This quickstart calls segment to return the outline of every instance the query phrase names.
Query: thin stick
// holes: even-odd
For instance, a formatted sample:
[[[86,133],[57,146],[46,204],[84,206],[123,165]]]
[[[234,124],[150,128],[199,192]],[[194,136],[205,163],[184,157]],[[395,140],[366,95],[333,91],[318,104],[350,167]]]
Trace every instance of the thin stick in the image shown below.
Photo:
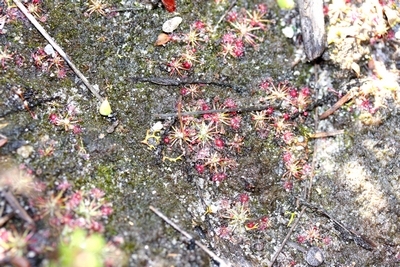
[[[13,217],[15,213],[14,212],[12,213],[6,214],[6,215],[1,217],[0,220],[0,227],[1,227],[6,223]]]
[[[148,208],[152,211],[175,229],[183,235],[185,236],[189,239],[194,241],[194,243],[198,246],[204,251],[214,260],[218,262],[220,267],[227,267],[232,266],[231,264],[226,262],[215,254],[215,253],[210,250],[200,242],[196,240],[194,240],[192,236],[188,233],[182,229],[168,218],[161,212],[157,209],[152,206]]]
[[[111,9],[107,9],[106,8],[105,13],[120,12],[136,11],[140,10],[144,10],[147,8],[143,7],[132,7],[128,8],[121,8]]]
[[[139,82],[147,82],[160,85],[167,86],[178,86],[190,84],[203,84],[212,85],[231,88],[239,93],[240,93],[244,92],[245,88],[242,88],[232,84],[222,82],[206,80],[202,80],[186,78],[182,79],[183,78],[176,79],[172,78],[160,77],[130,77],[125,79],[136,83]]]
[[[310,173],[311,173],[309,181],[309,185],[307,197],[307,200],[310,200],[311,198],[312,187],[313,183],[313,179],[315,175],[316,158],[317,148],[317,142],[315,141],[313,149],[313,155]],[[318,107],[316,107],[315,112],[315,117],[314,130],[317,131],[318,127],[319,120],[318,115]]]
[[[319,207],[299,198],[297,198],[300,202],[301,204],[310,208],[322,214],[327,217],[335,224],[335,228],[343,235],[348,239],[350,239],[354,240],[356,244],[368,250],[372,250],[377,246],[375,243],[364,236],[361,235],[355,231],[347,227],[337,220],[325,210],[323,208]]]
[[[307,208],[303,207],[299,215],[294,223],[287,234],[285,238],[282,242],[281,245],[278,249],[276,253],[275,253],[268,266],[271,267],[272,267],[275,261],[286,244],[286,243],[290,237],[294,229],[295,229],[306,209]]]
[[[279,248],[271,260],[269,265],[267,266],[271,267],[274,263],[282,250],[291,236],[292,233],[297,226],[300,220],[306,209],[307,208],[303,207],[299,215],[287,234],[285,238],[282,242]],[[308,200],[311,196],[312,180],[314,176],[314,170],[316,161],[316,157],[315,155],[317,148],[316,143],[314,146],[314,151],[311,169],[311,172],[309,186],[307,196]],[[317,121],[318,119],[317,114],[317,108],[316,111],[316,124],[318,123]]]
[[[258,106],[254,107],[238,108],[222,109],[204,110],[198,111],[174,113],[158,114],[153,114],[153,117],[161,119],[165,119],[170,117],[187,116],[194,115],[192,116],[207,114],[215,113],[236,112],[240,112],[257,111],[266,109],[271,106]]]
[[[308,137],[313,138],[322,138],[334,136],[342,134],[344,134],[344,130],[334,130],[336,131],[326,132],[317,132],[313,134],[312,134]]]
[[[63,50],[52,38],[46,31],[38,22],[29,12],[23,4],[18,0],[13,0],[13,1],[29,20],[50,44],[64,59],[76,74],[83,82],[93,94],[100,102],[103,102],[104,100],[99,94],[95,88],[91,85],[87,79],[72,62],[67,55]]]
[[[5,145],[8,141],[8,138],[5,136],[1,134],[0,135],[0,148]]]
[[[340,99],[330,108],[322,114],[319,116],[319,120],[321,120],[325,119],[332,114],[338,109],[345,103],[350,100],[355,96],[355,92],[354,90],[350,90],[347,94]]]
[[[182,96],[180,96],[178,102],[178,118],[180,125],[180,129],[183,134],[184,129],[183,125],[181,112],[182,106]]]
[[[264,106],[242,107],[226,109],[218,109],[206,110],[187,112],[181,112],[180,115],[183,116],[189,116],[193,115],[194,116],[214,113],[239,112],[260,111],[266,109],[270,107],[274,109],[275,110],[281,110],[279,105],[266,105]],[[155,118],[161,119],[165,119],[173,117],[178,117],[178,113],[177,112],[175,113],[169,113],[161,114],[159,113],[151,115]],[[322,105],[323,101],[318,100],[318,101],[311,105],[306,110],[306,111],[310,111],[319,106]],[[300,114],[301,113],[295,113],[289,118],[292,120],[296,119]]]
[[[228,14],[236,4],[237,2],[237,0],[234,0],[232,3],[223,15],[222,17],[221,15],[221,17],[217,23],[214,28],[214,33],[217,27],[223,20]]]
[[[33,225],[34,223],[33,219],[28,215],[24,208],[20,205],[18,201],[12,193],[7,191],[3,191],[3,196],[14,211],[15,213],[28,223]]]

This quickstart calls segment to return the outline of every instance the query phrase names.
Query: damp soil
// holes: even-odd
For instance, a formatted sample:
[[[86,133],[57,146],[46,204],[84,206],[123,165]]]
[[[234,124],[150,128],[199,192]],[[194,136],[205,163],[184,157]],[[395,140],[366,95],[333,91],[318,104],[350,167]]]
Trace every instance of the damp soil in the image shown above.
[[[227,179],[217,184],[195,170],[193,161],[187,160],[172,162],[162,160],[163,156],[160,149],[152,150],[142,143],[147,131],[157,122],[153,114],[175,112],[181,87],[131,81],[131,77],[170,77],[166,64],[184,48],[184,44],[171,42],[164,46],[153,46],[164,21],[178,14],[184,20],[176,31],[187,32],[194,21],[200,20],[215,26],[229,5],[216,5],[214,1],[178,1],[177,14],[171,14],[157,4],[151,9],[146,8],[104,16],[94,13],[90,16],[83,16],[87,7],[80,1],[43,1],[43,10],[48,16],[44,26],[91,82],[99,86],[101,96],[108,97],[113,109],[112,117],[104,117],[98,114],[99,103],[76,76],[70,71],[63,80],[35,68],[31,55],[37,48],[46,46],[47,42],[25,18],[7,25],[7,33],[0,35],[0,46],[9,45],[9,50],[26,58],[20,67],[10,61],[0,75],[0,113],[2,126],[0,133],[8,137],[8,141],[0,150],[1,155],[10,157],[34,170],[37,179],[54,186],[68,180],[77,189],[100,188],[106,192],[107,199],[113,203],[114,212],[106,227],[105,236],[121,235],[125,241],[123,249],[128,256],[130,266],[213,266],[217,265],[205,253],[149,210],[151,204],[223,258],[237,266],[266,266],[287,234],[290,213],[301,211],[295,200],[309,184],[308,180],[294,182],[294,188],[289,192],[284,189],[282,153],[281,145],[270,138],[261,139],[253,130],[250,114],[243,114],[243,132],[246,136],[245,144],[236,159],[238,167],[230,171]],[[381,114],[378,122],[366,125],[359,121],[356,114],[346,109],[341,109],[326,120],[319,123],[319,131],[345,130],[343,135],[308,141],[307,147],[311,152],[316,144],[316,163],[311,202],[322,207],[337,220],[374,243],[373,249],[367,250],[339,233],[334,223],[320,213],[307,208],[290,240],[294,242],[311,227],[318,227],[321,237],[329,237],[329,244],[320,243],[325,257],[325,266],[395,266],[399,260],[400,240],[399,220],[400,216],[399,115],[398,103],[393,99]],[[268,25],[268,30],[261,33],[263,39],[257,50],[247,45],[244,57],[224,59],[218,55],[221,32],[217,32],[201,50],[202,61],[184,74],[189,78],[224,82],[237,86],[240,90],[212,85],[204,86],[205,98],[212,99],[218,96],[222,99],[229,97],[237,100],[238,106],[248,106],[255,102],[254,90],[262,80],[271,77],[277,81],[288,80],[297,87],[308,86],[317,92],[328,84],[338,89],[356,78],[351,71],[345,72],[328,60],[312,64],[302,59],[294,68],[292,64],[301,45],[282,35],[282,21],[299,26],[298,11],[280,11],[274,2],[270,0],[267,18],[274,22]],[[219,217],[206,213],[207,207],[226,199],[234,199],[243,193],[249,194],[252,218],[268,216],[271,224],[268,230],[248,232],[232,241],[218,237]],[[68,104],[76,107],[83,131],[79,137],[53,125],[49,120],[50,114],[65,111]],[[278,258],[274,266],[287,266],[293,261],[299,266],[307,266],[304,253],[287,245]],[[22,89],[37,118],[33,119],[13,90],[16,86]],[[49,140],[54,140],[54,153],[48,157],[40,156],[39,152]],[[108,1],[110,5],[119,8],[136,6],[134,1]],[[325,110],[338,100],[326,92],[321,109]],[[253,9],[257,1],[237,1],[237,8]],[[314,126],[313,110],[310,115],[301,122],[311,132]],[[34,148],[26,156],[16,151],[21,147]],[[76,151],[83,146],[89,159]],[[223,21],[218,28],[228,27]],[[323,73],[325,81],[317,80]]]

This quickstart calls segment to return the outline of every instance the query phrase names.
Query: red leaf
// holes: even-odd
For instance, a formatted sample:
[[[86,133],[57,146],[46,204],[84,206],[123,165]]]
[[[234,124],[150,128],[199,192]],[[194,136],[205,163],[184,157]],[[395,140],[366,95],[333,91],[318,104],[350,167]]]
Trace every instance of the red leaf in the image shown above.
[[[167,10],[167,11],[172,12],[174,12],[176,9],[176,5],[175,0],[162,0],[163,5],[164,5]]]

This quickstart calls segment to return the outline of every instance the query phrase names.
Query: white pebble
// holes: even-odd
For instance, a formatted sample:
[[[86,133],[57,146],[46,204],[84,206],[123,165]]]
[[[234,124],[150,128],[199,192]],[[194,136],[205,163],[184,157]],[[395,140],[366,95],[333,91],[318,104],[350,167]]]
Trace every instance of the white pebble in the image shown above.
[[[293,38],[294,34],[294,30],[292,26],[288,26],[284,28],[283,27],[282,31],[284,35],[288,38]]]
[[[174,31],[179,26],[182,21],[182,18],[180,17],[175,17],[171,19],[166,21],[163,25],[162,28],[163,32],[168,33],[170,33]]]
[[[35,149],[31,146],[29,145],[25,145],[20,147],[17,149],[17,154],[23,157],[23,158],[27,158],[31,155],[34,150]]]
[[[159,121],[155,123],[151,128],[151,130],[152,132],[159,131],[163,128],[163,125],[161,121]]]
[[[400,30],[398,30],[395,34],[395,38],[399,40],[400,40]]]
[[[53,58],[55,55],[55,51],[53,47],[49,44],[48,44],[44,47],[44,51],[47,55],[51,55]]]

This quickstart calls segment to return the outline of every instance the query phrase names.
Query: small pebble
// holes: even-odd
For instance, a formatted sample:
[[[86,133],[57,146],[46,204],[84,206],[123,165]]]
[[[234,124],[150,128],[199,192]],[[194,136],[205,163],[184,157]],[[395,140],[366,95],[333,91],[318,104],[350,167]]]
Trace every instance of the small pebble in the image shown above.
[[[291,39],[292,37],[293,39],[294,34],[294,30],[292,26],[288,26],[284,28],[283,27],[282,32],[285,36],[286,37]]]
[[[168,34],[164,33],[161,33],[157,38],[156,43],[155,41],[155,46],[159,46],[164,45],[169,42],[171,38]]]
[[[53,58],[55,55],[55,51],[53,47],[49,44],[48,44],[44,47],[44,51],[47,55],[51,55]]]
[[[400,40],[400,30],[398,30],[395,34],[395,38],[399,40]]]
[[[253,249],[256,251],[262,251],[264,248],[264,244],[262,242],[258,242],[253,245]]]
[[[151,128],[151,130],[152,132],[159,131],[164,127],[161,121],[159,121],[154,124],[153,125]]]
[[[28,145],[24,145],[17,149],[17,154],[23,157],[24,158],[28,158],[34,150],[32,146]]]
[[[163,25],[162,28],[163,32],[167,33],[171,33],[176,29],[177,29],[180,24],[181,24],[182,20],[182,18],[180,17],[175,17],[171,19],[166,21]]]
[[[317,247],[311,247],[308,251],[306,255],[306,260],[309,265],[314,266],[320,266],[324,261],[324,256],[321,250]]]

